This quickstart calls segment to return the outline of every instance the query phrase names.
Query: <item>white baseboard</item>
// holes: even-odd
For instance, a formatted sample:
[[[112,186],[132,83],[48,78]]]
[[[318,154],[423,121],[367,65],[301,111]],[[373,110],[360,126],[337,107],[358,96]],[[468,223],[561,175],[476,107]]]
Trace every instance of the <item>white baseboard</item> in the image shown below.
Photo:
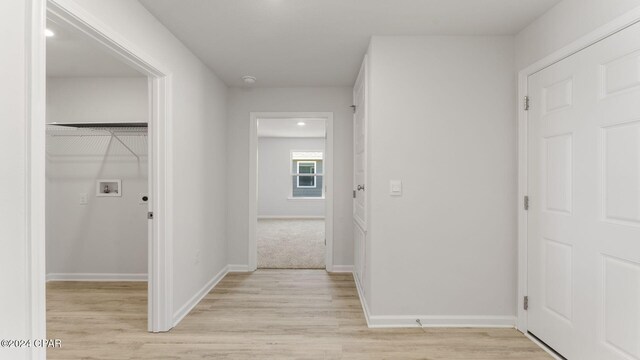
[[[228,266],[228,272],[250,272],[249,266],[248,265],[238,264],[231,264],[229,265]]]
[[[361,304],[366,322],[368,327],[370,328],[372,327],[370,321],[370,314],[368,306],[366,302],[366,298],[364,296],[364,292],[362,288],[361,289],[361,285],[357,279],[355,273],[353,273],[353,277]]]
[[[229,271],[228,270],[229,266],[226,266],[209,281],[190,299],[177,311],[174,313],[173,320],[173,327],[177,326],[188,313],[217,285],[226,275]]]
[[[333,265],[331,272],[336,273],[352,273],[353,271],[353,265]]]
[[[108,273],[50,273],[46,275],[46,281],[88,281],[118,282],[125,281],[139,281],[141,282],[149,280],[147,274],[130,274]]]
[[[471,328],[515,328],[516,316],[494,316],[474,315],[470,316],[448,315],[441,316],[435,315],[369,315],[369,327],[374,328],[398,328],[421,327],[415,320],[419,319],[423,327],[427,328],[434,327],[441,327],[454,328],[458,327]]]
[[[423,315],[372,315],[367,304],[366,299],[363,295],[363,290],[354,273],[354,279],[365,318],[369,328],[400,328],[421,327],[415,320],[419,319],[423,327],[455,327],[478,328],[515,328],[516,320],[516,316],[486,316],[482,315],[476,316],[467,316],[449,315],[445,316]]]
[[[290,215],[267,215],[261,216],[263,215],[259,216],[258,215],[258,219],[266,219],[264,220],[273,219],[321,219],[325,219],[325,216],[310,216]]]

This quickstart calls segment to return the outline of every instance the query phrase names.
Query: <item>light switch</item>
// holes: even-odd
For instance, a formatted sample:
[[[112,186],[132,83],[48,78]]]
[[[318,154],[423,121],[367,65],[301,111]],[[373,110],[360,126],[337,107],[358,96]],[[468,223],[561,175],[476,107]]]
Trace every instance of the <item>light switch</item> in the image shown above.
[[[80,193],[79,196],[79,201],[80,205],[87,205],[88,203],[88,194],[86,193]]]
[[[390,183],[390,195],[393,196],[401,196],[402,194],[402,184],[401,180],[391,180]]]

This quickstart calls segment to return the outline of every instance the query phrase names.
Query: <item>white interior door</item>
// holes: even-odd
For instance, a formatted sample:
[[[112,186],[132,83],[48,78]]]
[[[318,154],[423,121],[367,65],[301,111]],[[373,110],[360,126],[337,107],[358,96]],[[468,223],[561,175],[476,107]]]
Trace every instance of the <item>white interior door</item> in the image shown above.
[[[593,360],[618,359],[640,359],[640,24],[636,24],[530,77],[529,90],[531,105],[529,116],[529,186],[530,206],[528,214],[528,330],[568,359]]]
[[[354,252],[355,254],[354,263],[356,279],[362,285],[364,284],[366,245],[367,218],[366,213],[366,152],[367,148],[366,139],[366,57],[364,62],[354,88],[354,103],[355,107],[354,116],[354,192],[353,207],[354,229]],[[361,287],[364,292],[364,286]]]

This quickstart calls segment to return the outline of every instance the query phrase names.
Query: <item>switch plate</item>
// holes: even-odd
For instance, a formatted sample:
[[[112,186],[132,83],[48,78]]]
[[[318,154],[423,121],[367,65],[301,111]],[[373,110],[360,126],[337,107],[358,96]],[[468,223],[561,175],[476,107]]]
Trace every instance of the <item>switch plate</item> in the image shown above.
[[[391,180],[390,183],[390,195],[393,196],[401,196],[402,194],[402,184],[401,180]]]
[[[88,194],[86,193],[80,193],[79,196],[79,204],[82,205],[87,205],[88,203]]]

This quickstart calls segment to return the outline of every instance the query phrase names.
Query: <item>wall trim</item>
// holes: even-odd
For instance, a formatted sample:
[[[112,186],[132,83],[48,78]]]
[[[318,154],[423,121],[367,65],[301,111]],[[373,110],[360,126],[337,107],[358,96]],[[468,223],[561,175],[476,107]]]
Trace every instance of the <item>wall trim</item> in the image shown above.
[[[292,220],[299,219],[303,220],[314,219],[325,219],[325,216],[311,216],[291,215],[261,215],[257,217],[259,218],[258,219],[292,219]]]
[[[229,271],[229,265],[225,266],[210,280],[182,306],[174,313],[173,318],[173,325],[174,327],[184,319],[202,300],[227,274]]]
[[[639,6],[567,45],[518,72],[518,95],[517,99],[518,119],[518,201],[517,205],[518,213],[518,274],[517,297],[517,317],[516,328],[526,335],[528,330],[527,319],[527,313],[524,309],[523,300],[528,293],[528,255],[527,251],[528,239],[528,232],[527,213],[524,209],[523,202],[524,196],[528,194],[528,112],[524,110],[522,103],[524,97],[528,95],[528,77],[605,39],[635,24],[640,22],[640,6]]]
[[[251,272],[249,265],[245,264],[229,264],[228,267],[228,272]]]
[[[25,174],[25,230],[26,252],[14,256],[25,256],[26,303],[25,305],[26,317],[25,329],[32,340],[46,338],[46,240],[45,178],[46,172],[45,147],[46,119],[46,41],[43,35],[46,25],[46,0],[32,0],[26,2],[25,25],[25,68],[26,74],[25,115],[25,152],[26,158],[24,162]],[[31,359],[46,359],[46,349],[41,347],[32,347],[24,352]]]
[[[332,271],[329,272],[333,273],[353,273],[354,269],[354,266],[352,265],[333,265],[333,267]]]
[[[367,324],[367,327],[371,328],[372,326],[371,322],[370,321],[370,312],[367,304],[366,299],[364,296],[364,292],[357,278],[356,277],[355,273],[352,273],[353,279],[356,285],[356,287],[361,306],[363,310],[363,314]]]
[[[120,282],[124,281],[141,282],[148,282],[148,275],[145,273],[73,273],[49,273],[46,277],[46,282],[65,281],[85,281],[89,282],[98,281]]]
[[[435,328],[439,327],[454,328],[460,327],[469,328],[515,328],[516,316],[495,316],[473,315],[378,315],[369,315],[369,328],[402,328],[421,327],[417,324],[416,319],[420,320],[423,328]]]

